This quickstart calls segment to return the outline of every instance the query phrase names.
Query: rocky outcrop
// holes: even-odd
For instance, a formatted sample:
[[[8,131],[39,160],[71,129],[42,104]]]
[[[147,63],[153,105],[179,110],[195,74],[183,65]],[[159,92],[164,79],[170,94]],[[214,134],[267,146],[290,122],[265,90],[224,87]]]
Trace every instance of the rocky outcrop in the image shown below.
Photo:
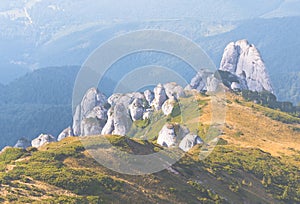
[[[17,142],[14,147],[16,148],[20,148],[25,149],[31,146],[31,141],[27,140],[29,139],[24,138],[20,138]]]
[[[45,144],[52,142],[56,142],[56,140],[52,135],[46,134],[41,134],[41,135],[36,138],[37,139],[32,140],[31,145],[34,147],[38,148]]]
[[[143,118],[144,110],[143,104],[143,100],[139,98],[135,98],[131,104],[129,105],[129,109],[131,117],[133,121],[139,120]]]
[[[248,89],[252,91],[256,91],[260,92],[266,90],[266,91],[273,92],[269,77],[267,73],[265,65],[257,48],[253,44],[249,44],[247,40],[241,40],[234,43],[234,42],[229,43],[225,49],[220,65],[220,70],[229,72],[239,77],[241,81],[245,81]],[[232,86],[235,88],[239,87],[241,88],[245,88],[245,85],[239,83]]]
[[[213,92],[217,91],[219,86],[223,84],[230,89],[236,91],[247,90],[256,91],[260,92],[265,90],[271,92],[273,92],[269,77],[267,73],[265,65],[257,48],[253,45],[249,44],[247,40],[239,40],[241,41],[233,42],[229,43],[226,47],[221,61],[219,70],[214,73],[208,70],[200,70],[192,80],[186,88],[186,90],[194,89],[200,92]]]
[[[149,103],[147,104],[151,104],[154,99],[154,93],[152,91],[148,90],[146,90],[145,92],[144,90],[144,94],[146,101]]]
[[[156,110],[161,110],[161,108],[163,104],[167,99],[167,97],[164,86],[162,84],[158,84],[154,89],[154,99],[151,104],[155,109]]]
[[[159,133],[157,141],[158,144],[165,147],[169,147],[176,146],[178,143],[180,141],[190,132],[189,129],[183,126],[176,124],[172,124],[168,123],[166,124],[165,124]]]
[[[81,102],[76,108],[75,115],[74,113],[73,120],[73,127],[72,127],[74,135],[79,136],[84,136],[89,135],[100,134],[107,120],[107,111],[108,105],[106,96],[104,95],[95,88],[90,88],[86,93],[83,98]],[[96,125],[97,127],[94,126]]]
[[[217,78],[213,75],[214,76],[209,76],[207,79],[207,84],[206,91],[209,92],[214,92],[218,90],[218,88],[222,82],[222,81]]]
[[[194,89],[200,92],[208,91],[207,90],[207,83],[208,77],[212,77],[214,73],[208,70],[202,69],[196,75],[191,81],[190,84],[184,89],[189,90]]]
[[[173,82],[169,82],[171,83],[167,83],[163,85],[163,86],[165,90],[165,92],[167,96],[167,98],[172,99],[174,98],[177,99],[184,97],[185,97],[185,93],[183,88],[177,84]]]
[[[193,134],[187,134],[181,141],[179,145],[179,148],[186,152],[190,150],[193,147],[198,144],[203,144],[203,142],[201,138],[197,135]]]
[[[108,119],[102,130],[101,134],[114,134],[123,136],[127,134],[131,127],[133,121],[143,119],[144,113],[147,105],[149,105],[143,93],[135,92],[134,93],[122,94],[114,94],[107,100],[111,107],[108,111],[107,114]]]
[[[166,116],[171,114],[177,102],[175,99],[169,99],[165,101],[162,107],[162,112],[163,110],[164,115],[166,115]]]
[[[202,140],[198,135],[190,133],[189,129],[183,126],[175,124],[165,124],[159,133],[159,135],[157,141],[158,144],[165,147],[174,147],[179,144],[179,148],[186,152],[190,150],[193,147],[198,144],[203,144]]]
[[[112,133],[112,134],[117,135],[125,136],[128,131],[130,130],[132,123],[132,121],[128,110],[128,106],[123,105],[125,104],[119,103],[121,104],[116,104],[114,108],[114,115],[113,113],[114,119],[113,117],[114,125],[114,129]]]
[[[167,147],[175,146],[177,140],[176,136],[175,129],[174,125],[170,124],[165,124],[159,133],[157,141],[158,144],[162,146]]]
[[[63,139],[67,137],[74,136],[73,131],[71,127],[69,127],[65,129],[58,135],[57,141],[61,141]]]

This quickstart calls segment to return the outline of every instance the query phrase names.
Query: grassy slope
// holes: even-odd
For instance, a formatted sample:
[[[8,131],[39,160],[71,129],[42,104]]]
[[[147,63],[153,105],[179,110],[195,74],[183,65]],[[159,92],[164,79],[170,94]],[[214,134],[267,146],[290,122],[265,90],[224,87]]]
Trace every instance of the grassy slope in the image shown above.
[[[25,151],[17,149],[9,149],[0,155],[0,202],[4,201],[8,203],[18,202],[43,203],[97,203],[101,201],[108,203],[200,203],[241,203],[245,202],[258,203],[295,203],[300,202],[300,187],[299,183],[300,173],[300,141],[299,124],[285,124],[266,116],[271,110],[245,102],[237,96],[228,94],[227,101],[226,123],[223,129],[222,140],[225,145],[218,145],[211,155],[204,160],[199,160],[200,147],[195,147],[173,166],[171,171],[165,170],[151,175],[139,176],[131,176],[116,173],[102,166],[92,159],[83,147],[79,138],[67,138],[58,143],[54,143],[44,146],[37,151],[32,148]],[[114,145],[124,151],[138,153],[149,153],[160,149],[155,144],[128,139],[116,136],[106,136]],[[191,128],[200,133],[206,133],[211,113],[210,100],[204,96],[198,96],[197,101],[206,101],[201,104],[201,116],[190,114],[194,117],[186,116],[186,121]],[[97,136],[84,138],[84,143],[103,148],[107,152],[109,147]],[[189,108],[194,111],[194,106]]]

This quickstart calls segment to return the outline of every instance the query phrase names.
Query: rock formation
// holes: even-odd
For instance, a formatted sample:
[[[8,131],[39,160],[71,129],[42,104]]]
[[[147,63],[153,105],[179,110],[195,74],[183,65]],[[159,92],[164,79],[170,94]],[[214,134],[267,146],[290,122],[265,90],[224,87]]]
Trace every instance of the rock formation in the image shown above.
[[[25,149],[31,146],[31,141],[27,140],[29,139],[24,138],[20,138],[17,142],[14,147],[16,148],[20,148]]]
[[[31,145],[34,147],[38,148],[47,143],[54,142],[56,142],[56,140],[52,135],[46,134],[41,134],[41,135],[36,138],[37,139],[32,140]]]
[[[175,146],[177,140],[176,137],[175,129],[174,125],[170,124],[165,124],[159,133],[157,141],[158,144],[162,146],[167,147]]]
[[[73,131],[74,135],[79,136],[83,136],[96,134],[100,134],[107,120],[107,107],[108,105],[106,96],[101,93],[95,88],[90,88],[86,93],[83,98],[81,102],[76,108],[75,115],[74,113],[73,120]],[[97,127],[94,126],[96,125]]]
[[[171,83],[167,83],[163,85],[166,94],[169,99],[176,98],[174,99],[178,99],[184,97],[185,97],[184,89],[180,86],[177,84],[173,82],[169,82]]]
[[[169,99],[165,101],[162,107],[162,112],[163,110],[164,115],[166,115],[166,116],[171,114],[177,102],[175,99]]]
[[[253,44],[249,44],[247,40],[241,40],[236,42],[232,42],[228,44],[224,51],[220,66],[220,70],[229,72],[238,76],[241,80],[245,80],[247,85],[248,89],[252,91],[256,91],[260,92],[265,90],[271,92],[273,92],[269,77],[267,73],[265,65],[257,48]],[[235,83],[234,87],[238,87]],[[241,84],[240,83],[241,88],[243,88]]]
[[[200,92],[206,92],[204,91],[212,92],[216,91],[218,87],[221,83],[230,89],[236,91],[247,90],[256,91],[260,92],[265,90],[266,91],[273,92],[269,77],[264,63],[259,52],[255,46],[251,44],[249,44],[247,40],[241,40],[234,43],[234,42],[229,43],[225,48],[219,70],[217,72],[213,73],[207,70],[200,70],[192,80],[190,84],[186,88],[187,90],[194,89]]]
[[[162,84],[158,84],[154,89],[154,100],[153,100],[151,105],[153,105],[155,109],[156,110],[160,110],[163,104],[167,99],[167,97],[164,86]]]
[[[197,135],[191,134],[187,134],[181,141],[179,145],[179,148],[186,152],[188,151],[193,147],[198,144],[203,144],[203,142],[201,138]]]
[[[73,131],[71,127],[69,127],[67,128],[60,133],[57,139],[57,141],[60,141],[65,138],[70,136],[74,136]]]
[[[189,134],[190,131],[185,127],[178,124],[176,124],[166,123],[161,130],[158,135],[157,143],[161,145],[161,146],[170,147],[175,145],[188,134]]]
[[[189,90],[194,89],[200,92],[207,91],[207,81],[208,77],[209,77],[213,76],[213,72],[212,72],[208,70],[202,69],[196,75],[191,81],[190,83],[186,88],[186,90]]]
[[[144,110],[143,104],[143,100],[139,98],[135,98],[131,104],[129,105],[129,109],[131,117],[133,121],[139,120],[143,118]]]

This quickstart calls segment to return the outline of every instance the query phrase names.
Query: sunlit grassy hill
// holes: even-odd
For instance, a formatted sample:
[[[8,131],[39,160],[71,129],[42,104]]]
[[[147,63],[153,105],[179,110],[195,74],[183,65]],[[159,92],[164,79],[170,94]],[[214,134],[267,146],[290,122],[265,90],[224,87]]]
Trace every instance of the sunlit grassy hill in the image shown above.
[[[133,154],[149,154],[163,149],[155,143],[155,137],[148,141],[131,138],[110,135],[104,136],[70,137],[56,143],[50,143],[38,149],[32,148],[25,150],[9,148],[0,153],[0,202],[7,203],[300,203],[300,124],[299,119],[282,112],[244,101],[240,96],[228,93],[226,99],[220,102],[225,103],[226,119],[220,137],[219,143],[206,159],[202,160],[198,157],[204,149],[197,145],[192,149],[172,167],[157,173],[141,176],[126,175],[115,172],[101,165],[94,160],[86,149],[90,148],[99,149],[103,152],[110,152],[112,147],[107,144],[112,143],[115,148]],[[207,137],[208,128],[211,123],[212,103],[209,96],[198,95],[193,98],[182,99],[182,110],[186,110],[184,121],[192,131],[197,131],[200,136]],[[176,116],[165,119],[170,122],[180,123],[181,119]],[[190,100],[197,101],[198,107],[187,106]],[[200,114],[194,114],[197,109]]]

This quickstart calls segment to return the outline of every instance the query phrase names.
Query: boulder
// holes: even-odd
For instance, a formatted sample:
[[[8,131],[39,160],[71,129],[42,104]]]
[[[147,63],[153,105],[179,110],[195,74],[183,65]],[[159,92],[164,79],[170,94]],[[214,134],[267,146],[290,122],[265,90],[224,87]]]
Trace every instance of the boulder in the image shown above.
[[[213,72],[212,72],[208,70],[202,69],[196,75],[191,81],[190,84],[184,89],[189,90],[194,89],[200,92],[208,91],[207,90],[207,78],[213,76]]]
[[[129,105],[129,109],[131,117],[133,121],[139,120],[143,118],[144,110],[143,103],[142,99],[138,98],[135,98],[131,104]]]
[[[73,131],[71,127],[69,127],[67,128],[61,132],[58,136],[57,141],[61,141],[63,139],[67,137],[74,136]]]
[[[17,142],[14,147],[16,148],[20,148],[25,149],[31,146],[31,143],[28,139],[24,138],[20,138]]]
[[[163,110],[164,115],[166,115],[166,116],[171,114],[177,102],[175,99],[167,99],[169,100],[165,101],[162,107],[162,112]]]
[[[114,129],[112,133],[112,134],[116,135],[125,136],[130,129],[132,125],[132,121],[127,107],[121,103],[122,104],[116,104],[116,106],[114,108],[113,120],[114,122]]]
[[[182,97],[185,97],[184,89],[180,86],[174,82],[172,82],[164,84],[164,88],[167,96],[169,99],[172,98],[178,99]]]
[[[45,144],[52,142],[56,142],[56,140],[52,135],[46,134],[41,134],[41,135],[36,138],[37,139],[32,140],[31,145],[34,147],[38,148],[44,145]]]
[[[143,115],[143,120],[150,119],[153,114],[154,110],[152,109],[146,109],[146,110]]]
[[[147,104],[151,104],[154,99],[154,93],[152,91],[148,90],[146,90],[145,92],[144,90],[144,94],[146,101],[149,103]]]
[[[84,136],[92,134],[100,134],[102,129],[105,124],[107,120],[107,109],[109,105],[108,104],[106,96],[100,92],[95,88],[90,88],[86,93],[83,98],[81,102],[76,108],[75,112],[73,116],[73,127],[72,125],[74,135],[77,136]],[[102,125],[99,127],[92,127],[93,123],[95,125]]]
[[[218,89],[220,85],[221,83],[222,85],[222,81],[213,76],[211,76],[207,78],[207,92],[214,92],[218,91]]]
[[[114,129],[114,108],[112,107],[108,110],[107,114],[108,118],[107,122],[103,128],[101,132],[102,135],[111,134],[112,134],[112,133]]]
[[[174,125],[170,124],[165,124],[159,133],[157,141],[158,144],[162,146],[167,147],[175,146],[176,142],[176,136],[175,129]]]
[[[81,122],[81,135],[84,136],[96,135],[100,135],[103,128],[106,122],[106,120],[104,124],[103,125],[103,121],[102,121],[96,117],[93,117],[89,118],[84,118]]]
[[[187,134],[181,141],[179,145],[179,148],[186,152],[188,151],[193,147],[198,144],[203,144],[203,142],[201,138],[197,135],[191,134]]]
[[[156,109],[154,110],[160,110],[163,104],[167,99],[167,95],[166,94],[165,89],[162,84],[158,84],[154,89],[154,100],[153,100],[151,105]]]

